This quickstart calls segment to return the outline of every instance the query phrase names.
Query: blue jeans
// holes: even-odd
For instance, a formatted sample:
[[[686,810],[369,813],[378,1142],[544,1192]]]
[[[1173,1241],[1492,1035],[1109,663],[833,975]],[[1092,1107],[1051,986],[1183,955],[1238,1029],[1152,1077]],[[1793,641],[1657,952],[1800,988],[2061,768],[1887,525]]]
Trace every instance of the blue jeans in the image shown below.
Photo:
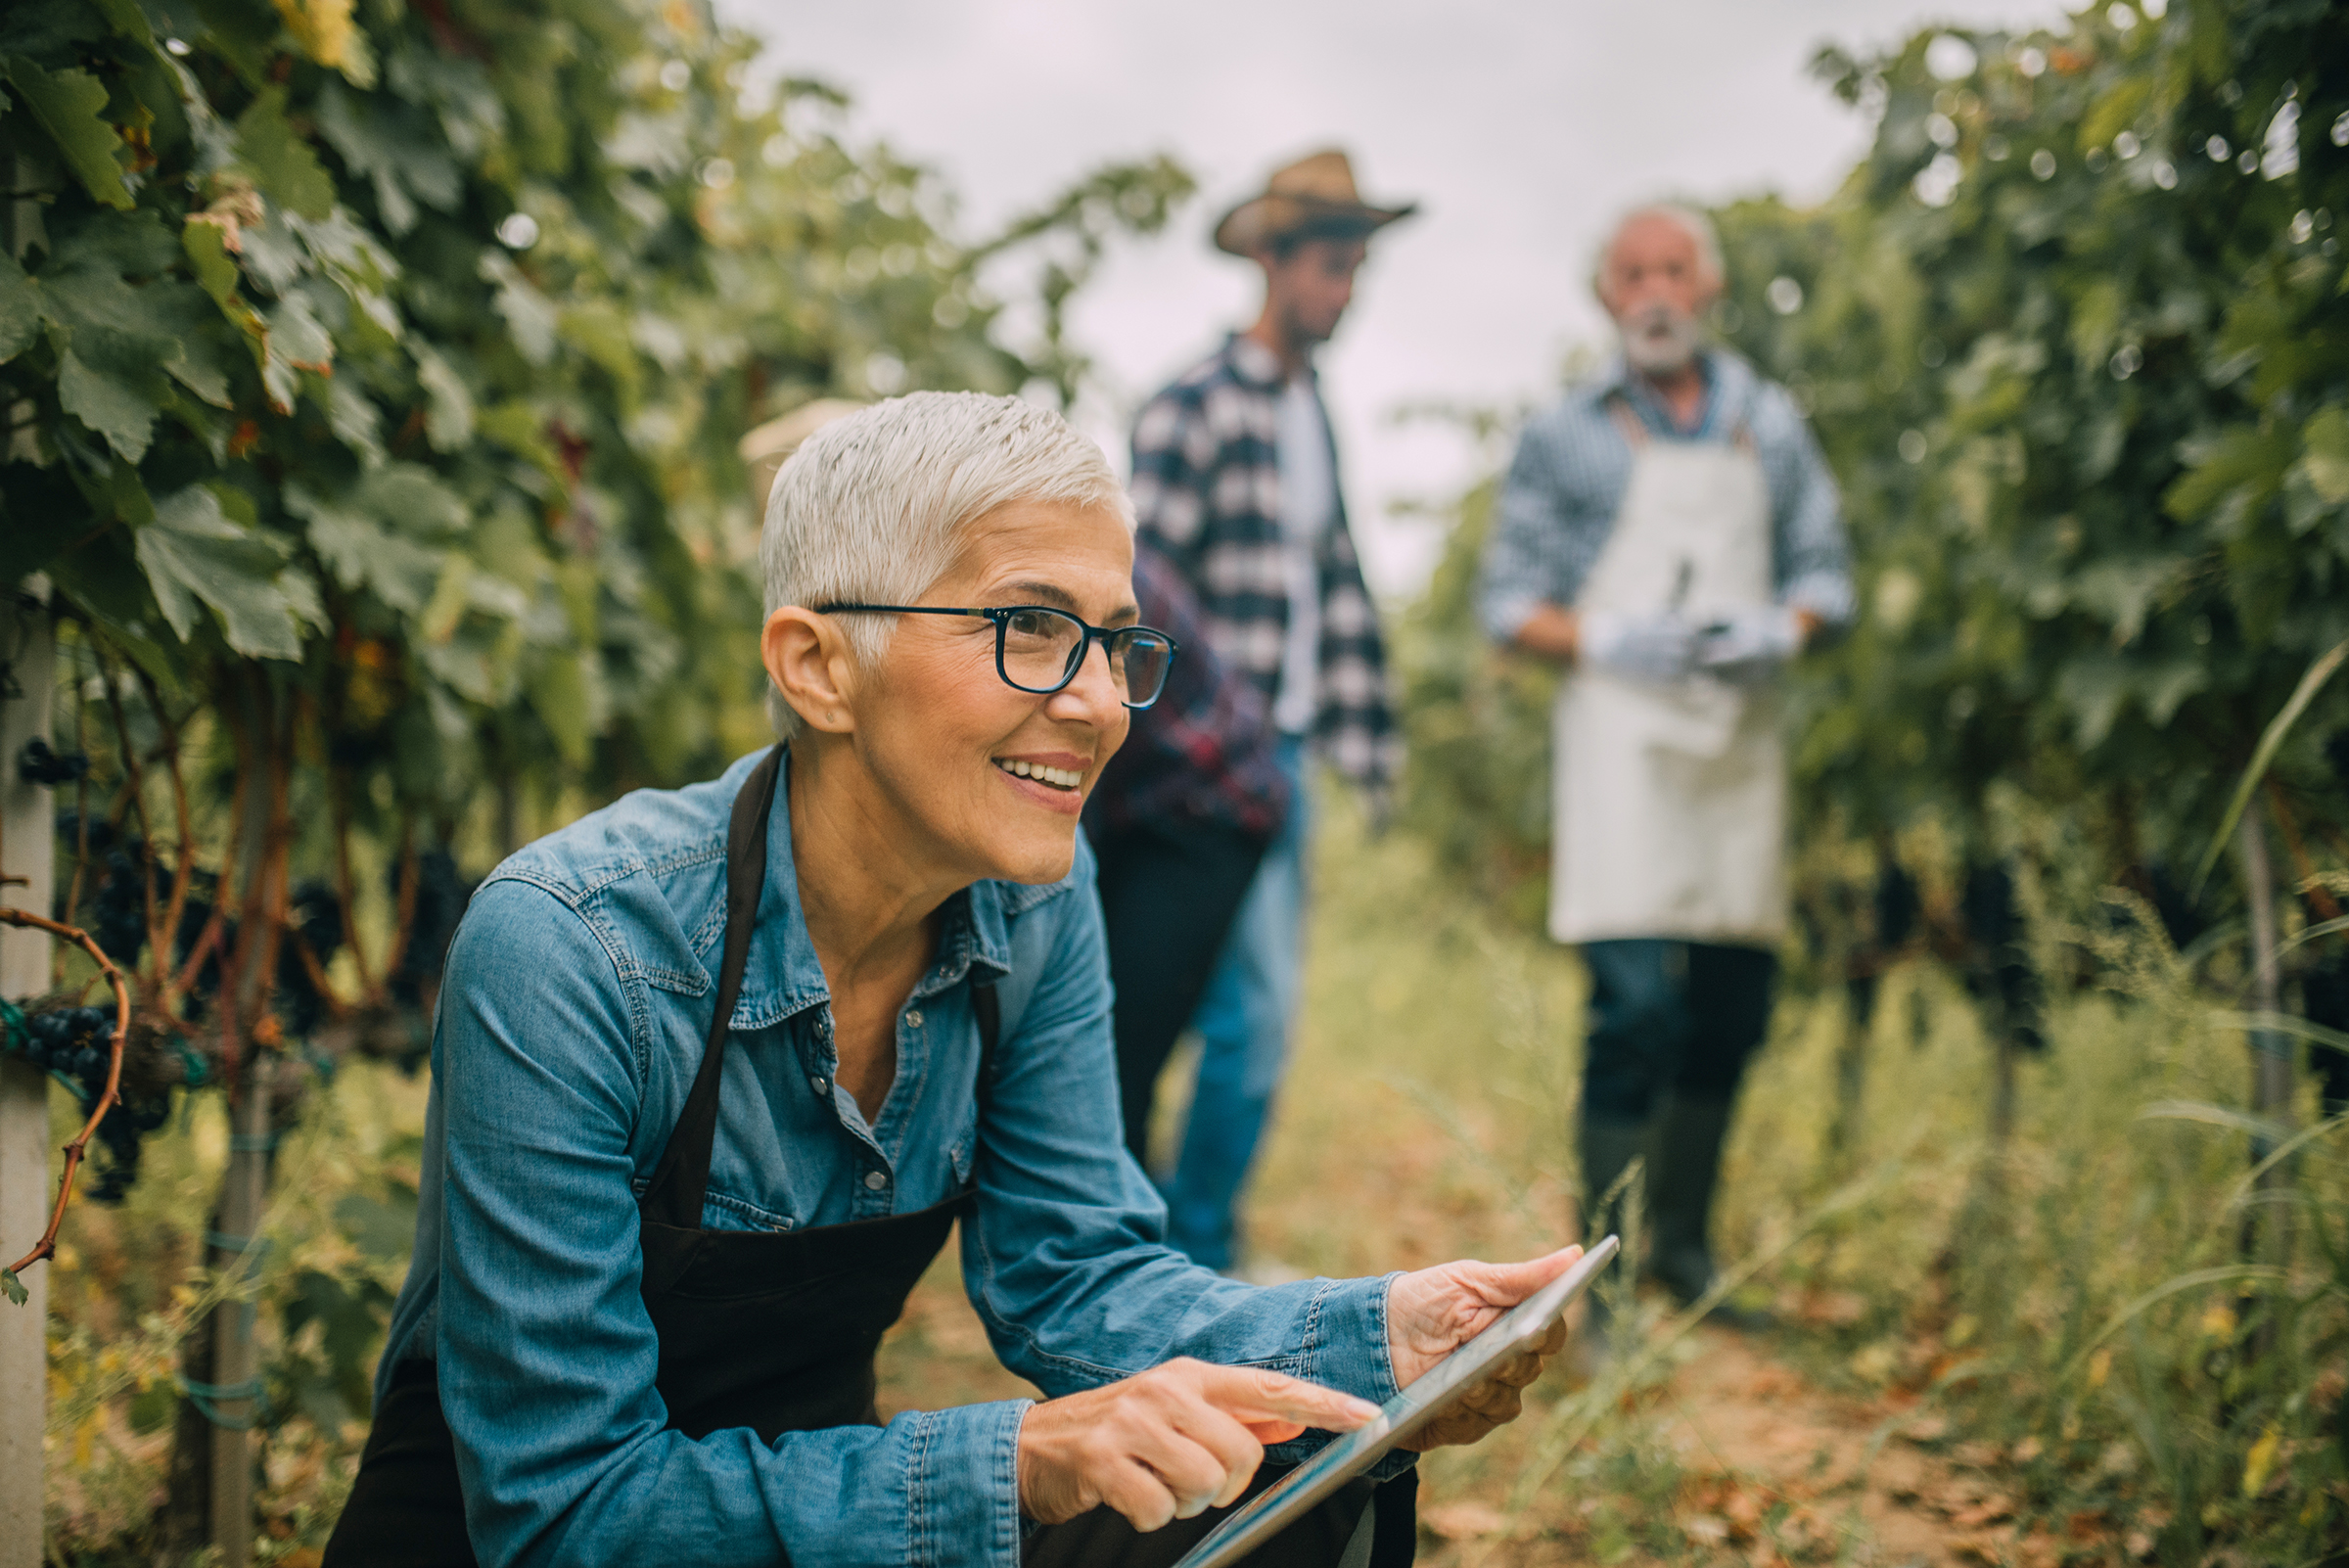
[[[1167,1194],[1170,1213],[1168,1242],[1199,1264],[1219,1270],[1231,1267],[1237,1207],[1284,1064],[1297,1000],[1305,896],[1305,862],[1312,817],[1304,737],[1282,736],[1277,745],[1277,759],[1292,787],[1291,807],[1281,833],[1267,848],[1191,1021],[1202,1039],[1200,1064],[1175,1175]]]
[[[1584,1117],[1620,1125],[1642,1125],[1667,1093],[1688,1102],[1721,1103],[1733,1099],[1742,1072],[1767,1034],[1776,964],[1774,953],[1753,948],[1649,939],[1590,942],[1580,948],[1591,978],[1583,1100]]]

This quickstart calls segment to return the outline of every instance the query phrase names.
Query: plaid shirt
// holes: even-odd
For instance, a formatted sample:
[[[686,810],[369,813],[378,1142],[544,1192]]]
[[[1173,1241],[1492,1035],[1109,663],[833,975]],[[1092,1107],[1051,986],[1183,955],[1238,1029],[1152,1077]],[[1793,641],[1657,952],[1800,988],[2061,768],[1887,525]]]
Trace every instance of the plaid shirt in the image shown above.
[[[1210,639],[1223,659],[1255,683],[1268,705],[1277,693],[1289,609],[1278,499],[1277,431],[1281,369],[1269,349],[1234,334],[1217,353],[1151,399],[1138,414],[1133,433],[1131,492],[1143,539],[1167,554],[1200,595]],[[1341,498],[1319,550],[1320,623],[1314,734],[1328,760],[1346,776],[1380,789],[1395,777],[1402,757],[1377,617],[1363,580]]]
[[[1085,822],[1097,836],[1143,826],[1205,820],[1268,840],[1280,827],[1289,806],[1289,785],[1275,759],[1273,733],[1262,694],[1216,656],[1195,596],[1177,570],[1146,544],[1137,546],[1133,578],[1140,623],[1172,634],[1179,648],[1160,697],[1150,708],[1132,715],[1127,740],[1105,768],[1086,803]]]

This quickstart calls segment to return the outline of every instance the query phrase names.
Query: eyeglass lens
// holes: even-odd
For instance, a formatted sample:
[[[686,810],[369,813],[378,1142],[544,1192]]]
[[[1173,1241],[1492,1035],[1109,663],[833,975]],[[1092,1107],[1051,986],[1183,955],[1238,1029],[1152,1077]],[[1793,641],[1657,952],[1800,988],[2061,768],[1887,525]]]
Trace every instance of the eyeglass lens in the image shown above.
[[[1087,648],[1083,623],[1054,610],[1023,609],[1002,621],[1001,645],[1003,673],[1013,684],[1032,691],[1053,691],[1065,686],[1075,675]],[[1158,696],[1171,663],[1171,647],[1163,636],[1143,628],[1122,628],[1105,639],[1112,678],[1129,704],[1147,704]]]

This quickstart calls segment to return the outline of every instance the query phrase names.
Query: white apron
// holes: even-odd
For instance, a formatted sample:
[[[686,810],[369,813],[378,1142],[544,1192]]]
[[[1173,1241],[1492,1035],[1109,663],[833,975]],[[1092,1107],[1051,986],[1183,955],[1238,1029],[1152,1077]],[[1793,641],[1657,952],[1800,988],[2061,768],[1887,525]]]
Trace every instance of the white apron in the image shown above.
[[[1665,687],[1577,666],[1563,676],[1553,720],[1553,859],[1549,926],[1554,939],[1569,944],[1623,938],[1660,938],[1774,947],[1786,929],[1788,904],[1783,866],[1787,781],[1774,692],[1734,687],[1706,674]],[[1733,442],[1655,441],[1628,408],[1615,409],[1634,451],[1634,466],[1614,529],[1575,606],[1639,616],[1677,609],[1700,626],[1714,613],[1773,600],[1771,532],[1765,477],[1742,429]]]

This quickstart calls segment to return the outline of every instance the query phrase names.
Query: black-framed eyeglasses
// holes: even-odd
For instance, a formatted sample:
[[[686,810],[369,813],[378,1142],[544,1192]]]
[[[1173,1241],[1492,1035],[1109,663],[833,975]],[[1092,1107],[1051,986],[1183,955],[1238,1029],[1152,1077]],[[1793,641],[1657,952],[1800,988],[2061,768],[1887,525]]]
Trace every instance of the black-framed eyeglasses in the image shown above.
[[[813,607],[817,614],[853,613],[917,614],[978,618],[992,622],[995,628],[995,662],[999,678],[1017,690],[1040,695],[1059,692],[1074,680],[1095,640],[1102,643],[1114,684],[1120,689],[1125,707],[1136,711],[1147,709],[1160,697],[1178,645],[1167,632],[1144,626],[1099,627],[1057,608],[1030,605],[993,608],[831,603]]]

